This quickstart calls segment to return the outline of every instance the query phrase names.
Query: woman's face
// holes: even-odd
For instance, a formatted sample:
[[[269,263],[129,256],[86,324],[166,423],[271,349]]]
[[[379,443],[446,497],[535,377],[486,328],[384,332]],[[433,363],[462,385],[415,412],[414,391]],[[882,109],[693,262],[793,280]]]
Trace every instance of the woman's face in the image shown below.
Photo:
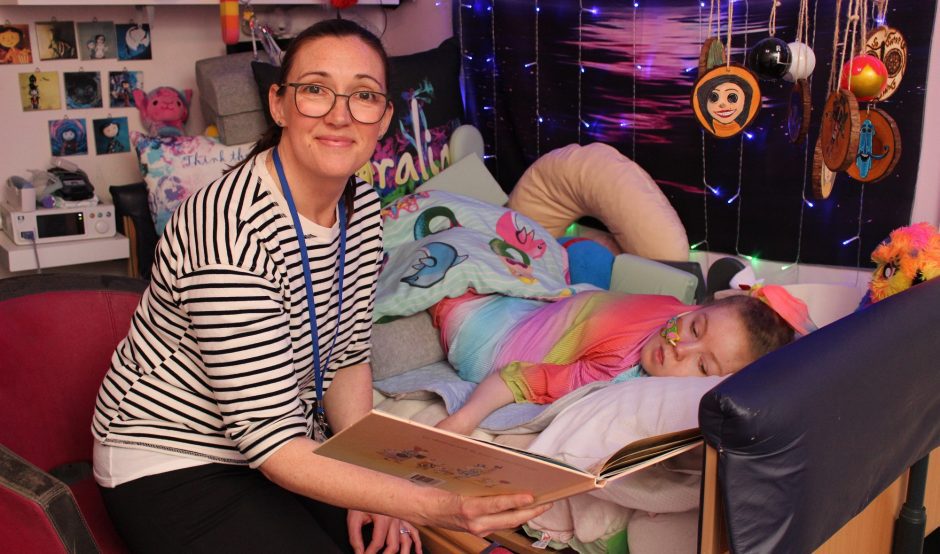
[[[118,135],[119,131],[118,125],[115,123],[111,123],[102,128],[102,133],[105,137],[109,138],[113,138]]]
[[[295,87],[288,87],[282,96],[276,95],[273,86],[269,96],[273,118],[284,126],[279,150],[289,150],[293,160],[303,166],[312,178],[339,180],[343,182],[372,157],[378,140],[388,127],[392,114],[391,106],[379,122],[372,124],[359,123],[351,117],[346,98],[337,96],[334,106],[325,116],[317,118],[308,117],[298,112],[294,99]],[[322,37],[306,43],[297,53],[285,82],[320,84],[342,94],[365,90],[386,93],[384,66],[378,53],[357,37]]]
[[[736,119],[741,113],[744,107],[744,93],[741,87],[735,83],[727,82],[718,85],[709,92],[707,103],[707,112],[715,119],[724,124],[730,123]]]
[[[645,371],[653,376],[672,376],[676,377],[729,375],[738,371],[754,360],[746,334],[747,330],[736,310],[732,307],[718,305],[705,307],[679,317],[678,326],[679,341],[674,346],[657,332],[641,347],[640,362]]]

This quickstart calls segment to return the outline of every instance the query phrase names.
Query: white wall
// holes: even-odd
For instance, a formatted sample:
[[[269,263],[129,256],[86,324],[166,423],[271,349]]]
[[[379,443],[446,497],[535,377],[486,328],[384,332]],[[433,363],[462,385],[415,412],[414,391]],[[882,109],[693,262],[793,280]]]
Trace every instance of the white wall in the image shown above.
[[[225,54],[225,47],[221,38],[218,7],[214,5],[192,6],[156,6],[153,11],[152,29],[153,59],[148,61],[90,60],[40,61],[35,53],[37,46],[33,22],[54,19],[61,21],[113,21],[117,23],[148,22],[147,11],[129,5],[112,7],[104,6],[72,7],[53,6],[43,7],[0,6],[0,21],[30,24],[35,63],[28,65],[0,65],[0,115],[6,139],[0,151],[0,183],[11,175],[28,176],[27,169],[47,168],[51,157],[47,121],[65,117],[85,119],[90,131],[91,120],[111,116],[127,116],[131,130],[142,130],[136,108],[67,110],[57,110],[25,112],[21,109],[17,74],[36,70],[59,72],[61,90],[61,71],[100,71],[106,88],[107,72],[126,69],[143,71],[144,88],[148,90],[163,85],[196,90],[194,66],[196,60]],[[383,39],[390,54],[399,55],[433,48],[451,34],[450,1],[437,6],[433,0],[403,0],[402,5],[394,9],[365,6],[343,10],[344,17],[357,19],[378,32],[385,28]],[[67,157],[88,173],[101,198],[109,199],[108,186],[135,182],[141,179],[134,153],[95,156],[93,142],[89,140],[90,155]],[[292,29],[298,30],[319,19],[333,16],[334,11],[321,6],[294,6],[285,10]],[[186,134],[201,134],[206,127],[197,99],[193,100]],[[271,8],[259,6],[258,11],[262,17]]]

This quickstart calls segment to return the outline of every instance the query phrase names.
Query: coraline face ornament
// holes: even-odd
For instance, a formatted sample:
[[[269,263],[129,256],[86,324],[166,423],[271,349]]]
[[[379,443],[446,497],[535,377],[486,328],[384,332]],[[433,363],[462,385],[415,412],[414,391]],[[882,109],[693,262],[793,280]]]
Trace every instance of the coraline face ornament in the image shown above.
[[[755,117],[760,107],[760,91],[756,77],[744,67],[733,65],[722,65],[707,72],[696,82],[692,96],[693,110],[698,120],[707,131],[718,138],[728,138],[741,132]]]

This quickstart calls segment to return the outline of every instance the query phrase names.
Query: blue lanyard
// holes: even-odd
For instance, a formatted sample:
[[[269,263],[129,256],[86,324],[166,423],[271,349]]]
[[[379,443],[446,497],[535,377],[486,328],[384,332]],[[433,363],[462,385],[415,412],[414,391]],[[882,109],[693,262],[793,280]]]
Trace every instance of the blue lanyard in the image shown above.
[[[338,256],[338,287],[337,318],[333,336],[325,363],[321,367],[318,337],[318,330],[309,260],[302,227],[283,168],[278,152],[277,146],[273,150],[273,160],[292,219],[298,242],[303,267],[306,290],[306,299],[311,327],[312,349],[314,361],[314,372],[318,415],[323,416],[324,412],[322,399],[323,395],[323,379],[333,351],[341,322],[345,257],[346,247],[346,215],[342,198],[338,205],[338,218],[340,242]]]

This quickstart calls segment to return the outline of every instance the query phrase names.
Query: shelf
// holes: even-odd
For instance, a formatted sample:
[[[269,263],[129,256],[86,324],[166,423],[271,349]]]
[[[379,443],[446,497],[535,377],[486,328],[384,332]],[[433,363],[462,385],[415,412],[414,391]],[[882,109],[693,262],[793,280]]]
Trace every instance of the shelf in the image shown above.
[[[128,258],[129,254],[129,241],[124,235],[116,234],[111,237],[40,244],[37,246],[40,263],[43,269],[48,268]],[[12,272],[36,269],[36,254],[33,250],[33,246],[16,246],[4,232],[0,230],[0,267]]]

